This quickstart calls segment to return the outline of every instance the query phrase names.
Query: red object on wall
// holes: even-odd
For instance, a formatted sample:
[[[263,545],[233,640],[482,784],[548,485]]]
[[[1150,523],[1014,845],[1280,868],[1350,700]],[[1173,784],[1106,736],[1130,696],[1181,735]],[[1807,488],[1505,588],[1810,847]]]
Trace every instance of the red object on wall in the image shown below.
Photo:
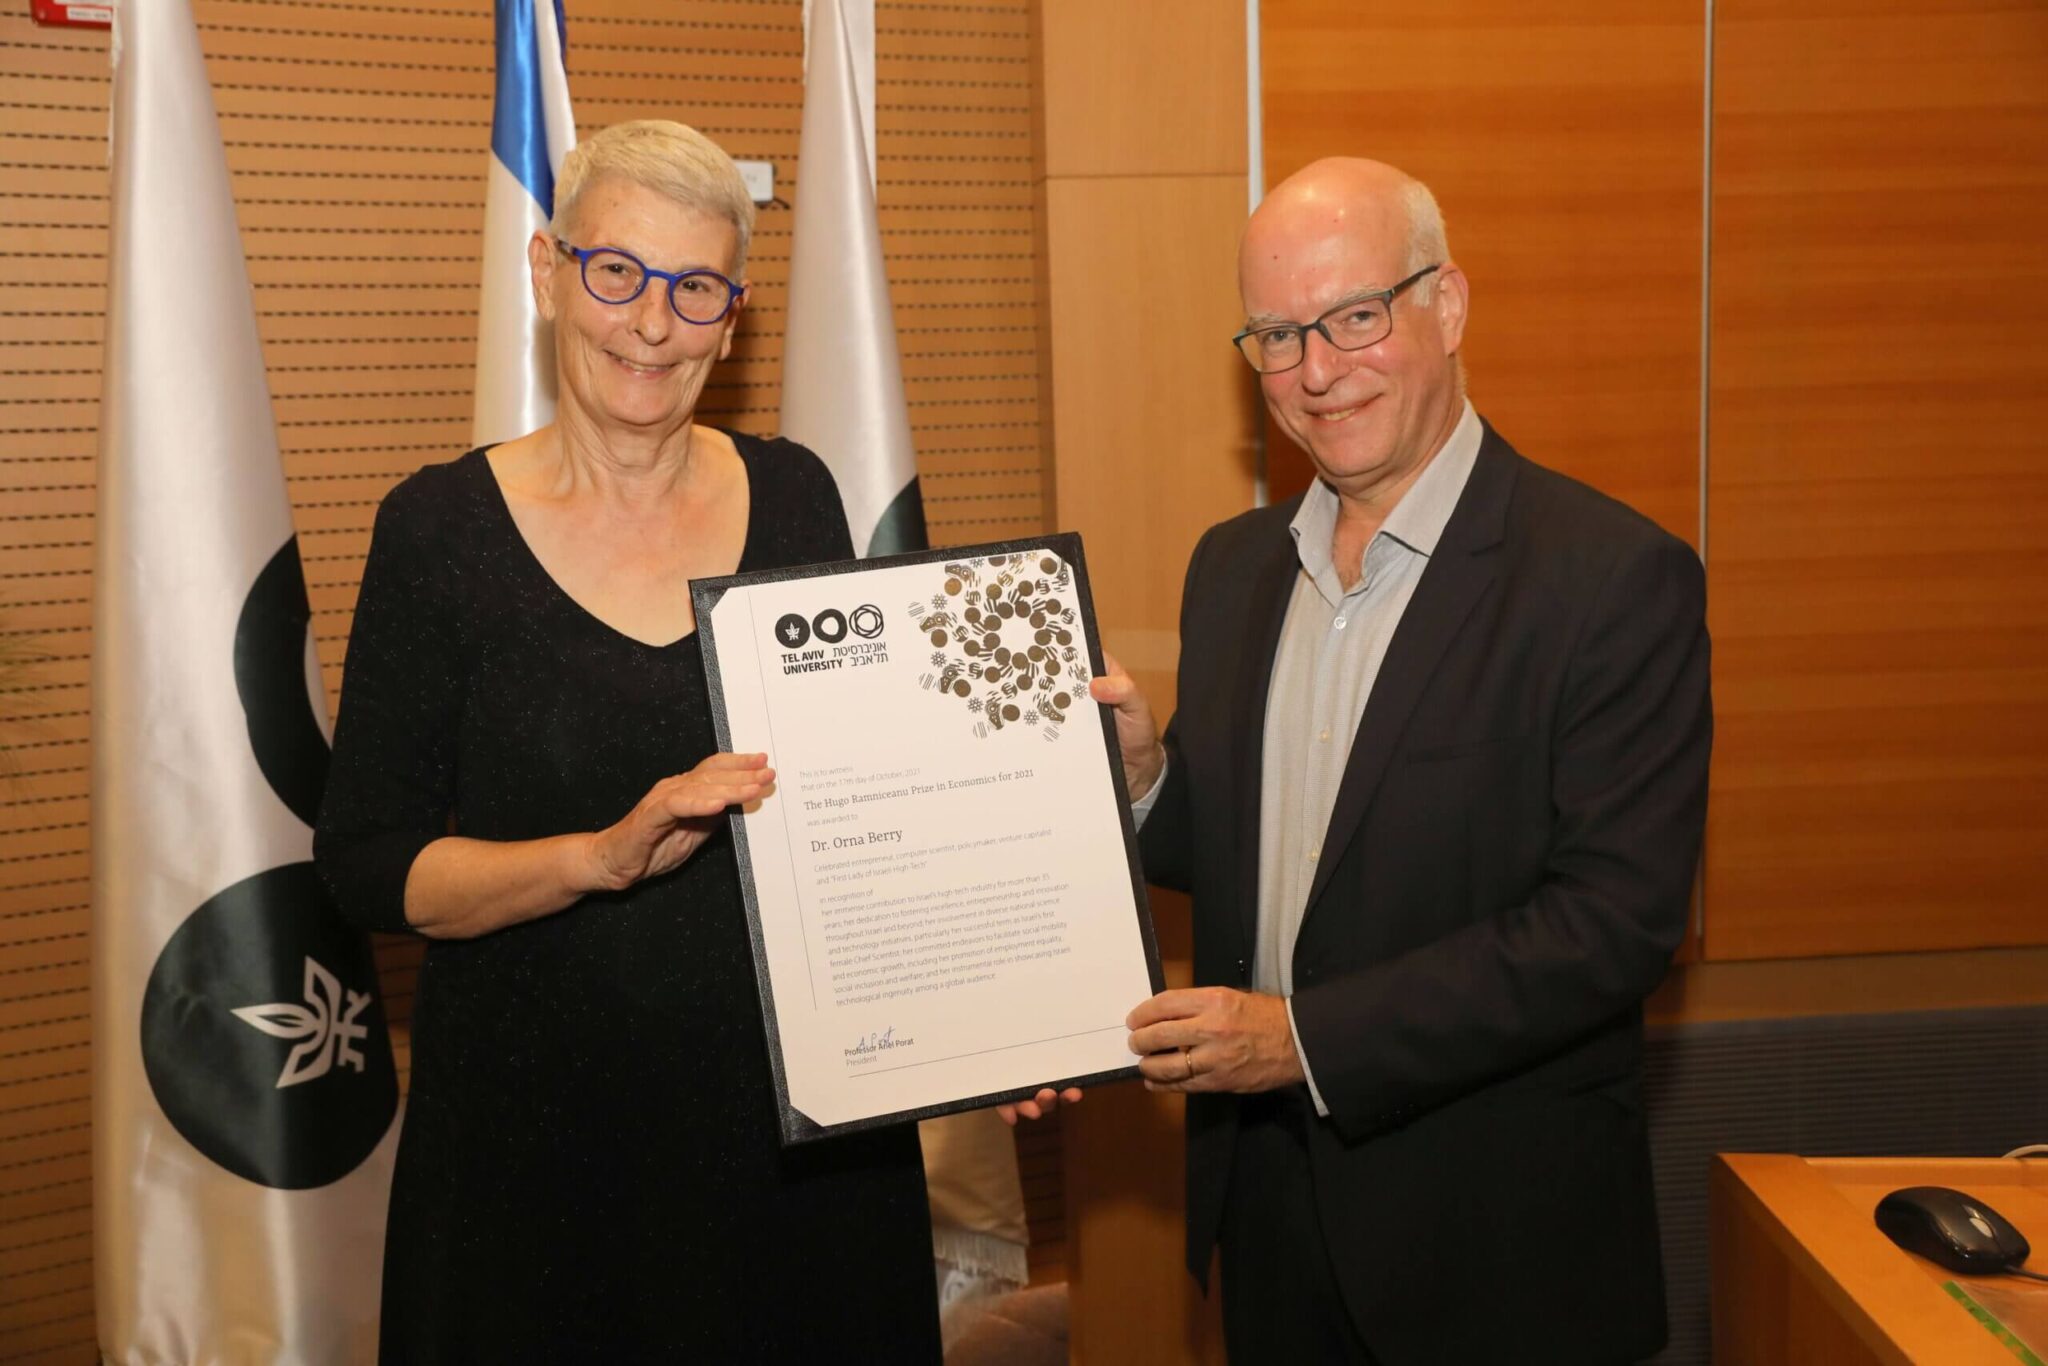
[[[94,28],[110,28],[113,16],[113,4],[105,0],[95,3],[81,2],[77,0],[30,0],[33,20],[40,25]]]

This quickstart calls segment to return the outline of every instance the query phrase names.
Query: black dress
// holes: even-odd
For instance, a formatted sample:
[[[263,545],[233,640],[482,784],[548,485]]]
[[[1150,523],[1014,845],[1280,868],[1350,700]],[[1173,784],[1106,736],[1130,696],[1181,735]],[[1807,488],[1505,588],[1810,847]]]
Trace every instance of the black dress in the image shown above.
[[[779,1143],[756,987],[729,835],[723,831],[673,874],[472,940],[429,944],[413,1010],[412,1080],[392,1193],[384,1272],[382,1349],[385,1362],[927,1363],[940,1357],[928,1214],[916,1133],[906,1125],[784,1150]],[[602,828],[616,821],[660,778],[685,771],[716,749],[696,635],[659,648],[635,642],[587,614],[546,573],[520,534],[480,450],[407,478],[380,507],[349,644],[332,771],[315,844],[320,873],[345,916],[368,928],[402,931],[404,879],[417,852],[444,833],[510,841]],[[734,435],[752,490],[742,570],[851,557],[844,517],[829,472],[803,447]]]

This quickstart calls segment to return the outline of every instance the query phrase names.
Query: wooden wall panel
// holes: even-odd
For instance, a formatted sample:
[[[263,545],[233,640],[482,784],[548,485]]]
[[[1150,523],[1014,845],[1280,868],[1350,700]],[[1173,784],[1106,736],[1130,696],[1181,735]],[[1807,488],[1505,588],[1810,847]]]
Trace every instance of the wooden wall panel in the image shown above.
[[[1173,710],[1180,594],[1188,555],[1205,528],[1252,505],[1256,489],[1256,384],[1226,344],[1237,323],[1234,252],[1248,193],[1243,0],[1138,0],[1110,5],[1077,0],[1043,0],[1041,40],[1050,459],[1057,525],[1083,532],[1105,644],[1137,678],[1163,719]],[[1181,1101],[1132,1086],[1100,1088],[1065,1118],[1071,1358],[1082,1366],[1221,1362],[1217,1300],[1203,1300],[1182,1268]],[[1186,900],[1154,891],[1153,904],[1168,983],[1185,986],[1192,972]]]
[[[1245,92],[1246,39],[1244,5],[1202,0],[1121,0],[1118,4],[1084,6],[1073,0],[1046,0],[1043,61],[1046,175],[1055,178],[1179,175],[1244,175],[1248,152]]]
[[[1049,178],[1047,196],[1053,275],[1060,288],[1049,317],[1059,525],[1084,532],[1106,645],[1138,677],[1162,717],[1172,714],[1181,588],[1190,552],[1207,527],[1251,505],[1256,464],[1254,378],[1227,343],[1242,317],[1235,286],[1235,239],[1245,214],[1245,186],[1241,170],[1233,175]],[[1171,222],[1176,231],[1156,234],[1151,225]],[[1129,232],[1104,231],[1112,223],[1132,224]]]
[[[0,776],[0,1360],[91,1361],[87,1000],[87,762],[93,496],[106,240],[107,34],[34,27],[20,4],[0,15],[0,593],[0,640],[37,653],[27,675],[0,679],[0,736],[13,772]],[[374,506],[395,480],[466,445],[474,355],[475,283],[494,68],[490,0],[193,0],[230,165],[329,695],[333,703]],[[1028,534],[1046,524],[1038,401],[1039,333],[1030,16],[1027,0],[877,0],[879,205],[929,523],[939,543]],[[782,202],[762,211],[750,269],[758,288],[733,356],[706,392],[704,416],[755,433],[775,430],[801,94],[801,0],[568,0],[571,95],[584,133],[621,119],[662,115],[698,125],[738,157],[774,160]],[[1035,1232],[1034,1277],[1057,1280],[1063,1265],[1057,1126],[1022,1145]],[[378,947],[393,1022],[407,1021],[419,946],[396,938]]]
[[[1471,319],[1464,352],[1473,402],[1523,453],[1619,497],[1692,542],[1698,543],[1704,12],[1699,0],[1551,0],[1537,7],[1511,0],[1458,0],[1365,12],[1346,0],[1261,0],[1265,171],[1269,185],[1319,156],[1344,154],[1388,160],[1431,185],[1444,211],[1452,252],[1472,281]],[[1267,443],[1274,499],[1301,489],[1311,476],[1305,457],[1276,432]]]
[[[1709,566],[1718,720],[1705,886],[1707,955],[1746,958],[2048,943],[2048,585],[2048,339],[2048,257],[2040,244],[2048,187],[2048,12],[2038,5],[1958,0],[1722,0],[1717,10]]]

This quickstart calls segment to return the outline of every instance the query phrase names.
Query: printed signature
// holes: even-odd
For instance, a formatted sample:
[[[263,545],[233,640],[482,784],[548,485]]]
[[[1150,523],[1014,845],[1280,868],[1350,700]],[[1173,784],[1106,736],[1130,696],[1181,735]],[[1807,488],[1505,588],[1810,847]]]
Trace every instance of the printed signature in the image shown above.
[[[874,1053],[891,1049],[910,1046],[915,1041],[908,1037],[898,1039],[893,1024],[884,1030],[872,1031],[857,1038],[853,1046],[843,1051],[849,1057]]]

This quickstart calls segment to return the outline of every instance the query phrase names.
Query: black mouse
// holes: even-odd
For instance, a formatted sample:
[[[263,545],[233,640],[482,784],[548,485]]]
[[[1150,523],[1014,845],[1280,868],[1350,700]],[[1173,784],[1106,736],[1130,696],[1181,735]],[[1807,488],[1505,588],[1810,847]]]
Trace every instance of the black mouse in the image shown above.
[[[1882,1198],[1875,1210],[1876,1225],[1900,1247],[1962,1274],[1997,1274],[2018,1266],[2031,1254],[2028,1242],[2011,1223],[1977,1198],[1953,1189],[1939,1186],[1918,1186],[1895,1190]]]

